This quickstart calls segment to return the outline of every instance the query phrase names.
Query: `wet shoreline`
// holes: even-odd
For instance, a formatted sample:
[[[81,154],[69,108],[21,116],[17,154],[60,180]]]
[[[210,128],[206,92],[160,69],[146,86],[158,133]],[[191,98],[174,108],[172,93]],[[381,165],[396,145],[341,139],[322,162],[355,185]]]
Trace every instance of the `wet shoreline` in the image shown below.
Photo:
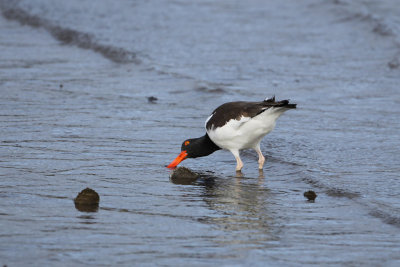
[[[387,66],[397,54],[396,30],[387,34],[378,13],[372,16],[338,12],[349,7],[345,0],[335,4],[310,1],[306,4],[266,3],[174,3],[155,8],[153,1],[131,5],[118,0],[113,7],[101,0],[95,8],[88,2],[62,2],[57,9],[44,0],[33,3],[25,0],[14,3],[39,25],[26,25],[14,15],[0,17],[0,88],[2,92],[0,103],[1,138],[0,143],[0,229],[0,264],[15,265],[153,265],[262,265],[267,262],[273,265],[396,265],[400,260],[398,253],[398,164],[397,160],[399,123],[398,68]],[[262,141],[262,150],[267,159],[262,176],[258,172],[255,152],[246,150],[241,154],[245,165],[241,178],[235,175],[235,160],[229,152],[218,151],[208,157],[185,161],[183,165],[201,176],[188,183],[170,180],[170,171],[165,168],[179,150],[182,139],[204,135],[203,125],[210,112],[221,103],[240,99],[257,101],[273,94],[300,104],[298,110],[285,114],[279,119],[275,130]],[[88,186],[100,195],[101,202],[96,212],[82,212],[74,208],[74,197]],[[309,190],[315,191],[319,197],[310,203],[302,194]],[[52,34],[50,29],[60,29],[69,36],[66,41]],[[391,1],[385,1],[375,10],[385,9]],[[1,1],[2,13],[6,12],[7,2]],[[130,60],[114,60],[115,54]],[[385,19],[397,10],[394,6]]]

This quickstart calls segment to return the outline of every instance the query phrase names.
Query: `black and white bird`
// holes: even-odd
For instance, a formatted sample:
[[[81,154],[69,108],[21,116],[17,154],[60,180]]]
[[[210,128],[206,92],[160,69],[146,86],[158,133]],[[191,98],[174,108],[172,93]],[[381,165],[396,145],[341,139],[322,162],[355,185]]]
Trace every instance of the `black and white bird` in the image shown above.
[[[257,153],[259,158],[258,163],[261,170],[263,167],[265,159],[260,149],[260,144],[263,137],[274,129],[277,119],[287,110],[296,108],[296,104],[290,104],[289,100],[275,101],[275,96],[260,102],[246,102],[242,101],[225,103],[215,109],[205,122],[206,134],[198,138],[187,139],[182,143],[180,155],[170,164],[166,167],[174,168],[182,161],[188,158],[194,158],[206,156],[218,150],[222,149],[229,150],[234,156],[237,162],[236,171],[241,171],[243,164],[239,152],[244,149],[254,149]]]

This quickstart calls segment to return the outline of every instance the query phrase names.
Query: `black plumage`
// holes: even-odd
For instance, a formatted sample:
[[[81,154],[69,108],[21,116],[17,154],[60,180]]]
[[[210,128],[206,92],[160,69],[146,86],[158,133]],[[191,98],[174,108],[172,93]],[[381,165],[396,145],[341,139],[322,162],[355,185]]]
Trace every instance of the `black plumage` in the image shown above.
[[[273,98],[267,99],[261,102],[244,102],[246,101],[230,102],[226,103],[220,106],[213,111],[211,118],[207,121],[206,126],[207,130],[224,126],[229,120],[234,119],[239,120],[242,116],[252,118],[258,115],[268,109],[272,107],[296,108],[296,104],[289,104],[289,100],[284,100],[276,102],[274,96]]]

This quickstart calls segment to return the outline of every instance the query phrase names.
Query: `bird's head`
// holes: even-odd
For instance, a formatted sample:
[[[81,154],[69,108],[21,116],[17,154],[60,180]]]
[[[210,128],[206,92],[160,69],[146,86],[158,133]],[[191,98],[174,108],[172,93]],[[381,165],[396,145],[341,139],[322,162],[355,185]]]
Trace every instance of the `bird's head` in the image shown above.
[[[181,152],[176,159],[167,166],[167,168],[175,168],[179,163],[188,158],[189,158],[193,157],[192,153],[193,147],[193,141],[196,139],[186,139],[182,144],[181,148]]]
[[[185,140],[182,144],[181,148],[181,152],[178,156],[172,163],[167,166],[169,168],[175,168],[179,163],[188,158],[194,158],[206,156],[220,149],[222,149],[215,144],[211,140],[206,133],[204,136],[197,138],[193,138]]]

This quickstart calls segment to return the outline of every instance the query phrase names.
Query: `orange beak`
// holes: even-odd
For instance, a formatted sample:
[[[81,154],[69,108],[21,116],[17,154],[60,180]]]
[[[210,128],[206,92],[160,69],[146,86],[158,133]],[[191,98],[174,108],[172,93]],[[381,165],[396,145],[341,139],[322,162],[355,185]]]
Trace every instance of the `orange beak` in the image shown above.
[[[182,151],[175,160],[168,165],[167,168],[174,168],[182,161],[186,159],[187,155],[188,155],[186,151]]]

